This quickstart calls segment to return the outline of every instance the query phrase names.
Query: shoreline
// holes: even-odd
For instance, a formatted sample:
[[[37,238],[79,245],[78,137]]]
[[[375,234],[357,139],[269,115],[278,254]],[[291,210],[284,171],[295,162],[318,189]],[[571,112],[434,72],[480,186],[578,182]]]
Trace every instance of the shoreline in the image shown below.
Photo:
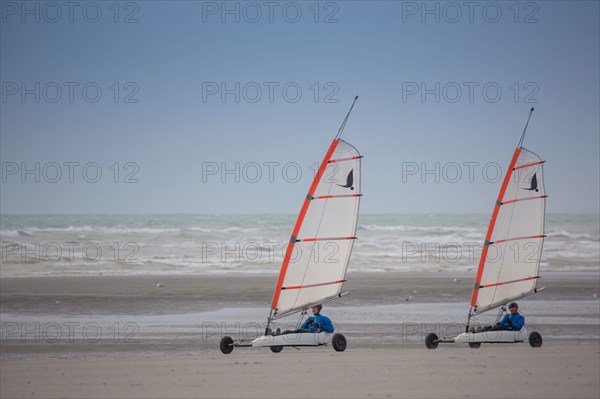
[[[264,274],[241,274],[173,275],[102,275],[78,276],[0,277],[0,297],[4,300],[26,299],[45,297],[90,297],[99,296],[115,298],[134,297],[174,297],[185,295],[192,299],[224,299],[228,302],[244,302],[249,300],[269,304],[278,275]],[[427,299],[432,302],[443,301],[450,297],[467,301],[470,296],[474,274],[469,272],[388,272],[386,273],[348,273],[344,291],[351,291],[350,299],[358,297],[367,301],[385,303],[421,288],[413,297],[416,301]],[[575,272],[571,271],[544,272],[538,286],[546,287],[535,296],[565,299],[592,299],[594,294],[600,296],[600,270]],[[6,310],[0,307],[0,311]]]
[[[275,280],[275,276],[148,276],[138,277],[95,276],[89,277],[0,278],[0,314],[2,318],[2,358],[80,356],[88,351],[129,356],[139,353],[215,353],[221,335],[235,335],[246,338],[259,334],[264,330]],[[352,345],[362,348],[377,347],[394,348],[398,343],[420,347],[427,332],[457,333],[464,329],[473,276],[465,274],[388,273],[384,275],[374,274],[353,274],[344,286],[351,294],[325,305],[326,314],[331,317],[338,330],[347,334]],[[569,274],[548,272],[540,284],[546,288],[537,294],[519,301],[528,326],[540,332],[547,342],[584,343],[600,339],[600,299],[594,297],[600,288],[600,278],[592,273]],[[277,320],[277,326],[294,329],[298,319],[298,315]],[[478,317],[473,323],[484,324],[493,322],[497,312],[489,312]]]

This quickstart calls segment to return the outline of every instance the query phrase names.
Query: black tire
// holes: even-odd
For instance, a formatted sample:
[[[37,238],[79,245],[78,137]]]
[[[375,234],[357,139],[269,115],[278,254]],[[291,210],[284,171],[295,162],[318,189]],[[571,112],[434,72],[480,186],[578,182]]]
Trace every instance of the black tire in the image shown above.
[[[529,342],[530,346],[534,348],[538,348],[542,346],[543,341],[542,337],[539,333],[534,331],[535,332],[530,333],[529,338]]]
[[[434,333],[428,333],[425,339],[425,344],[428,349],[436,349],[438,346],[438,336]]]
[[[471,342],[467,344],[469,345],[468,346],[473,349],[477,349],[481,347],[481,342]]]
[[[342,352],[346,349],[347,345],[347,342],[345,337],[341,334],[338,333],[333,336],[332,341],[332,345],[335,351]]]
[[[278,353],[282,351],[283,350],[283,346],[269,346],[270,350],[274,353]]]
[[[234,347],[234,342],[232,338],[228,336],[226,336],[221,339],[220,344],[220,349],[223,354],[229,354],[233,351]]]

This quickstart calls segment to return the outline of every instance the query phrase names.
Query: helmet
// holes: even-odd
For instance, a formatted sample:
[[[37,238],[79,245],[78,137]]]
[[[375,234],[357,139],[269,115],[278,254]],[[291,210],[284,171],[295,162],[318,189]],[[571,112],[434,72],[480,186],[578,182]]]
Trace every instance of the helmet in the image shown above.
[[[515,302],[513,302],[509,304],[508,306],[509,310],[511,308],[516,308],[518,309],[519,307],[517,303]]]

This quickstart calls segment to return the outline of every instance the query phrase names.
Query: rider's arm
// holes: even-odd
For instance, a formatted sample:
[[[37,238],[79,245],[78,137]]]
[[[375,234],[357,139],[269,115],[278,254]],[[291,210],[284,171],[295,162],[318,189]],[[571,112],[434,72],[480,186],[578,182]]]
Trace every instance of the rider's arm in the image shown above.
[[[525,318],[521,315],[520,314],[516,317],[512,316],[514,317],[511,318],[512,326],[513,327],[515,331],[520,331],[523,327],[525,323]]]
[[[302,329],[308,329],[314,322],[314,317],[310,317],[305,320],[300,327]]]
[[[506,326],[508,326],[508,314],[505,314],[502,318],[498,324]]]
[[[323,317],[321,321],[320,319],[321,327],[321,331],[329,333],[333,333],[334,331],[334,327],[331,321],[328,317]]]

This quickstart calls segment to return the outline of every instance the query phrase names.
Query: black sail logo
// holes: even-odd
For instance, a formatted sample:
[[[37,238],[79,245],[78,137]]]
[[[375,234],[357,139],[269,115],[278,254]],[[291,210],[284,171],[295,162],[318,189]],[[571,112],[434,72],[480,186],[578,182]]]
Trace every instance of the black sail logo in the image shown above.
[[[354,190],[353,183],[354,178],[353,177],[353,168],[349,173],[346,179],[346,184],[344,185],[338,184],[338,186],[345,188],[349,188],[352,190]]]
[[[538,188],[537,173],[534,173],[530,183],[530,187],[528,188],[524,188],[525,190],[538,192],[539,190]]]

